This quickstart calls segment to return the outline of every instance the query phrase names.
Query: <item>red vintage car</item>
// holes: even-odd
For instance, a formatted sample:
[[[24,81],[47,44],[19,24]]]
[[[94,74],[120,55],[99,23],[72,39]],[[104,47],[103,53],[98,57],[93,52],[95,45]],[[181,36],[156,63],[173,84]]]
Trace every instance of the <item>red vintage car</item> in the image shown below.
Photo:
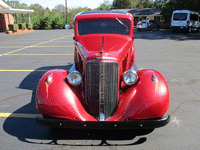
[[[76,15],[74,22],[74,38],[75,42],[74,63],[70,70],[57,69],[46,72],[41,79],[38,85],[36,96],[36,105],[39,112],[44,117],[38,117],[37,120],[41,124],[53,127],[84,129],[152,129],[166,125],[170,120],[170,116],[166,114],[169,108],[169,91],[168,86],[163,76],[158,72],[154,70],[138,70],[135,64],[135,54],[133,30],[133,16],[129,13],[121,11],[87,11]]]

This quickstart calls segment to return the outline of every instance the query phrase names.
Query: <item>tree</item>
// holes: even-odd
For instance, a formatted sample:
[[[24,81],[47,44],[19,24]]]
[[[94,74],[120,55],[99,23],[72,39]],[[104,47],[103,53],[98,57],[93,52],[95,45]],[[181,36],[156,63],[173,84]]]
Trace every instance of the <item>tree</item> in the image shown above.
[[[19,8],[20,4],[19,2],[15,0],[16,1],[8,1],[5,3],[14,8]]]
[[[143,8],[152,8],[154,4],[153,0],[145,0],[143,3]]]
[[[94,10],[110,10],[111,9],[111,5],[108,0],[106,0],[106,2],[105,0],[103,4],[102,4],[97,8]]]
[[[65,13],[66,7],[63,5],[59,5],[55,6],[54,10],[55,9],[60,13]]]
[[[35,10],[34,11],[32,15],[35,16],[43,16],[44,14],[44,9],[41,5],[37,4],[33,4],[35,5],[31,5],[30,8],[31,9]]]
[[[79,8],[68,9],[69,11],[68,16],[69,14],[68,22],[72,28],[73,26],[74,28],[73,20],[76,14],[77,14],[84,11],[88,11],[90,9],[86,7],[82,8],[83,7],[77,7]]]
[[[112,6],[112,8],[117,9],[126,9],[131,8],[131,4],[132,0],[114,0]]]
[[[131,8],[143,8],[143,0],[132,0],[131,3]]]
[[[141,8],[148,8],[153,7],[153,0],[144,0],[146,1],[142,0],[114,0],[112,6],[112,8],[117,9],[126,9]]]

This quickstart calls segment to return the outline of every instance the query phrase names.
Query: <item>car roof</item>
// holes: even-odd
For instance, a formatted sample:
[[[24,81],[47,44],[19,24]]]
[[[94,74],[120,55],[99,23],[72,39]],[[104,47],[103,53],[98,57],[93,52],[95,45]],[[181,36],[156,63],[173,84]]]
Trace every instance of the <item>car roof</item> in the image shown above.
[[[87,11],[79,13],[79,15],[93,14],[122,14],[127,15],[128,13],[129,12],[122,11],[110,10],[112,11],[106,10],[101,11],[103,10],[95,10],[93,11]]]
[[[93,11],[87,11],[78,13],[74,18],[74,21],[79,18],[79,19],[82,18],[80,19],[85,18],[85,19],[88,18],[86,19],[98,18],[105,17],[114,18],[118,17],[123,18],[129,18],[129,17],[133,18],[133,17],[130,13],[125,11],[109,10],[95,10]]]
[[[192,11],[188,10],[175,10],[174,9],[173,14],[176,13],[190,13],[199,15],[199,13],[197,12]]]

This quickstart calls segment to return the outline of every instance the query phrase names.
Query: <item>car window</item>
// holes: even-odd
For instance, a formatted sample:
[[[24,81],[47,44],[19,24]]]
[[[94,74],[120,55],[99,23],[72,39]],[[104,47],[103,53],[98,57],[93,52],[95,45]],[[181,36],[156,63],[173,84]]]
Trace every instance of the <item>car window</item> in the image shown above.
[[[194,14],[190,14],[190,20],[198,21],[199,19],[198,15]]]
[[[187,19],[187,15],[189,14],[185,13],[174,13],[173,20],[176,20],[183,21]]]
[[[106,33],[113,34],[119,34],[128,35],[130,32],[130,23],[127,21],[121,21],[118,19],[114,20],[98,20],[80,21],[78,23],[78,31],[79,35],[94,34]]]

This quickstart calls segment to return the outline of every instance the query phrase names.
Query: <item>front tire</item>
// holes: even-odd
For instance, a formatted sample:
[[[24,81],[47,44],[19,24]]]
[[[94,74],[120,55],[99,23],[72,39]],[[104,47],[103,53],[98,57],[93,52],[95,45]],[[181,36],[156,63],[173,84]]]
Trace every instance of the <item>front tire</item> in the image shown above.
[[[171,31],[174,33],[177,31],[173,30]]]
[[[192,32],[192,28],[190,26],[188,29],[188,33],[191,33]]]

